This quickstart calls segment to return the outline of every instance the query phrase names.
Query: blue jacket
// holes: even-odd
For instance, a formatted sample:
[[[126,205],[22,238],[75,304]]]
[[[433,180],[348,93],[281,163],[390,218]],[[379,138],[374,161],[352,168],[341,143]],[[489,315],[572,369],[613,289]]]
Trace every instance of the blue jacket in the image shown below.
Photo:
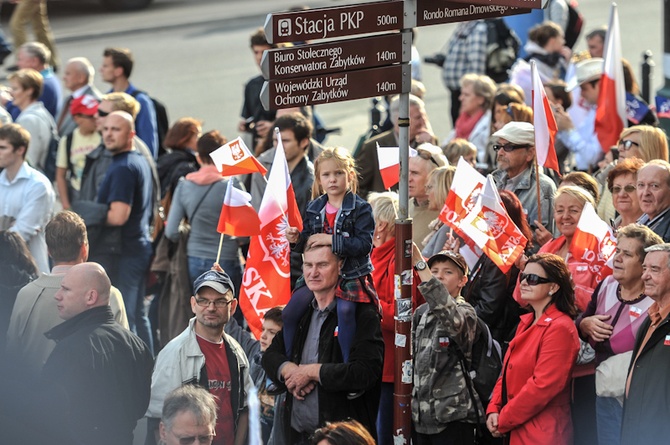
[[[374,221],[371,206],[361,198],[350,192],[346,192],[341,208],[337,212],[333,238],[332,252],[344,259],[341,275],[344,279],[352,279],[371,274],[373,267],[370,258],[372,247],[372,238],[374,230]],[[293,247],[294,251],[303,252],[307,240],[311,235],[323,232],[326,204],[329,198],[325,194],[307,204],[305,214],[304,227],[299,240]]]

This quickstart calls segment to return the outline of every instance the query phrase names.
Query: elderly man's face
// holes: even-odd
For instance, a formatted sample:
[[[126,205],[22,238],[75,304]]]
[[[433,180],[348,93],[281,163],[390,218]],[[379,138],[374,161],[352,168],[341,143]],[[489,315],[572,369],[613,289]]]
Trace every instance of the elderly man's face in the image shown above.
[[[432,171],[434,165],[428,160],[423,159],[419,156],[409,157],[409,168],[408,191],[409,197],[417,199],[419,201],[423,201],[427,200],[427,194],[426,187],[428,174]]]
[[[647,165],[638,172],[637,185],[637,191],[640,208],[644,212],[652,219],[657,216],[670,206],[670,187],[668,183],[670,179],[670,175],[667,170],[660,166],[656,165]]]
[[[211,445],[214,437],[214,425],[202,425],[191,411],[180,411],[173,419],[169,428],[165,424],[161,422],[160,427],[160,435],[163,442],[167,445],[181,445],[185,443],[205,445]]]
[[[643,270],[642,279],[645,288],[644,293],[651,298],[657,301],[670,294],[670,270],[668,267],[668,262],[670,258],[668,252],[658,251],[647,253],[643,265]]]
[[[325,246],[304,252],[303,267],[303,272],[307,287],[313,292],[327,291],[335,287],[338,281],[340,268],[341,264],[337,257],[332,252],[330,246]]]
[[[534,157],[534,148],[516,148],[510,152],[500,149],[497,153],[497,165],[499,169],[506,172],[510,178],[513,178],[528,168]],[[509,141],[499,137],[498,144],[503,145],[509,144]]]

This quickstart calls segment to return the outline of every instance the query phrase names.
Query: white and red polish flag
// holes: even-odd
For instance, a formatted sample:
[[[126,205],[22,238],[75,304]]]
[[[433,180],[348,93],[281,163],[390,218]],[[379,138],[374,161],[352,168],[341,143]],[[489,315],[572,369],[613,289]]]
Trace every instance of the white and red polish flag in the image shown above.
[[[240,237],[258,235],[260,232],[260,220],[258,214],[251,205],[251,195],[244,191],[238,189],[233,186],[232,182],[229,182],[224,199],[217,230],[220,233]]]
[[[400,167],[399,160],[400,154],[399,147],[381,147],[377,143],[377,149],[378,161],[380,172],[385,189],[389,189],[394,186],[399,182],[400,172]],[[409,157],[416,156],[416,150],[410,147],[409,150]]]
[[[611,227],[599,217],[591,204],[587,202],[583,208],[581,216],[569,247],[569,251],[572,256],[582,262],[587,263],[591,273],[597,275],[597,281],[600,281],[611,274],[612,270],[611,266],[608,262],[615,252],[617,243],[616,237]]]
[[[284,150],[279,139],[268,181],[258,213],[260,221],[260,234],[251,237],[247,260],[239,295],[239,303],[245,317],[254,335],[259,339],[262,328],[262,319],[266,311],[278,305],[286,305],[291,296],[290,281],[290,247],[285,233],[288,226],[297,227],[302,231],[302,222],[295,198]]]
[[[602,73],[596,112],[595,131],[603,151],[608,152],[610,147],[617,144],[620,133],[627,126],[626,97],[623,72],[621,42],[618,13],[616,4],[612,2],[609,24],[605,42],[603,75]]]
[[[461,229],[498,267],[505,274],[514,264],[517,258],[522,254],[527,243],[527,239],[511,219],[503,205],[492,177],[489,175],[483,188],[477,199],[475,206],[461,223]]]
[[[220,147],[211,153],[210,156],[218,170],[224,176],[232,176],[242,174],[256,173],[257,172],[263,175],[267,174],[267,169],[254,157],[242,139],[239,137]]]
[[[535,132],[535,147],[538,165],[549,168],[560,174],[559,166],[555,148],[555,137],[558,131],[556,122],[542,82],[534,60],[531,60],[532,91],[533,115],[533,121]]]
[[[477,199],[487,179],[461,157],[458,162],[450,190],[444,205],[439,215],[439,219],[449,226],[472,248],[476,245],[461,229],[462,222],[476,205]]]

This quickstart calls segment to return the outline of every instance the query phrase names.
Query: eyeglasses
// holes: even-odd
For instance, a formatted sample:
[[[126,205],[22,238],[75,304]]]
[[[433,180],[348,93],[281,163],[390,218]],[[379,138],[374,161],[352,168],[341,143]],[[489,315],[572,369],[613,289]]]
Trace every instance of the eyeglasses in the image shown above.
[[[613,186],[611,192],[614,195],[619,194],[622,190],[626,193],[632,193],[636,191],[637,189],[636,185],[632,184],[628,184],[624,186]]]
[[[535,286],[540,284],[553,283],[550,279],[544,277],[540,277],[540,276],[536,274],[532,274],[520,273],[519,277],[520,279],[520,283],[526,280],[527,284],[531,286]]]
[[[99,109],[97,111],[97,115],[100,117],[105,117],[109,115],[110,113],[111,112],[106,112]]]
[[[190,445],[196,443],[196,440],[200,444],[209,444],[212,440],[215,435],[213,434],[208,435],[190,436],[186,436],[182,437],[175,435],[177,434],[171,433],[178,438],[180,445]]]
[[[430,152],[423,150],[417,150],[417,156],[418,156],[423,159],[428,160],[434,164],[435,166],[440,167],[440,166],[436,160],[435,160]]]
[[[506,152],[511,152],[518,149],[527,149],[531,146],[527,144],[522,145],[518,145],[509,143],[507,144],[494,144],[492,148],[496,152],[497,152],[502,149]]]
[[[640,144],[634,141],[630,140],[621,140],[618,145],[621,147],[621,151],[629,151],[633,144],[634,145],[640,148]]]
[[[222,308],[226,306],[235,300],[233,299],[228,300],[224,299],[210,300],[203,298],[196,298],[195,300],[197,305],[202,307],[207,308],[212,304],[217,308]]]

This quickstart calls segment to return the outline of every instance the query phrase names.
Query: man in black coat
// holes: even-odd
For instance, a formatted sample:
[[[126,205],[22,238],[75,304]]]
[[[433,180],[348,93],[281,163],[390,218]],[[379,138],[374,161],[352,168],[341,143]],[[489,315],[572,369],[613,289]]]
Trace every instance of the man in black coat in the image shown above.
[[[61,389],[68,397],[61,400],[60,410],[69,421],[63,428],[76,439],[77,443],[103,445],[131,445],[137,420],[142,417],[149,403],[153,358],[146,344],[138,337],[117,323],[109,306],[110,281],[104,269],[98,263],[82,263],[71,268],[63,278],[61,287],[55,296],[59,316],[66,321],[48,331],[45,335],[58,343],[44,366],[42,375],[46,388]]]
[[[336,306],[341,261],[332,252],[332,246],[313,242],[318,235],[313,235],[308,242],[304,254],[303,269],[307,288],[314,297],[295,331],[292,352],[288,358],[285,352],[284,331],[279,332],[263,356],[262,363],[267,374],[278,386],[287,388],[287,395],[283,413],[286,443],[297,444],[308,443],[307,439],[316,429],[330,422],[352,418],[363,424],[372,436],[376,437],[375,425],[380,393],[384,348],[378,311],[374,304],[356,304],[356,336],[350,352],[349,361],[344,364],[337,336],[338,320]],[[301,287],[297,292],[306,291]]]
[[[638,171],[637,180],[637,192],[639,204],[641,209],[644,213],[638,223],[648,226],[666,242],[670,242],[670,163],[664,160],[654,159],[649,162]]]

